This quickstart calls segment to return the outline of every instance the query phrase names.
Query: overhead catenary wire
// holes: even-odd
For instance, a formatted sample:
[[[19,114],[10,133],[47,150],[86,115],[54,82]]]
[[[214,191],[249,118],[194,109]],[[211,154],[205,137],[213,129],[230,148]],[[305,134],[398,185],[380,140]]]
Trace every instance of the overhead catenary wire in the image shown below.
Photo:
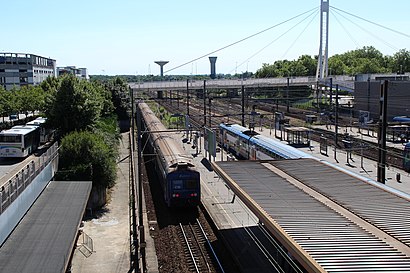
[[[241,39],[237,41],[222,47],[218,49],[200,56],[196,58],[177,66],[170,69],[164,72],[165,73],[175,70],[203,58],[220,51],[240,43],[270,30],[286,23],[313,11],[317,9],[319,7],[315,7],[315,8],[309,10],[293,17],[284,21],[281,22],[270,27],[253,34]]]

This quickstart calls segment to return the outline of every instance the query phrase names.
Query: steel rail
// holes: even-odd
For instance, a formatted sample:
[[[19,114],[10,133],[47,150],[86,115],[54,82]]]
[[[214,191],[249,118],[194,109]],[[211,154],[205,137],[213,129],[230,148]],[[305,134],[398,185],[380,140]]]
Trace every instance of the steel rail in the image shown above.
[[[200,273],[200,271],[195,258],[195,255],[194,255],[192,250],[187,236],[184,229],[183,225],[180,223],[179,225],[181,229],[183,236],[185,242],[190,254],[190,256],[194,265],[195,269],[197,273]]]

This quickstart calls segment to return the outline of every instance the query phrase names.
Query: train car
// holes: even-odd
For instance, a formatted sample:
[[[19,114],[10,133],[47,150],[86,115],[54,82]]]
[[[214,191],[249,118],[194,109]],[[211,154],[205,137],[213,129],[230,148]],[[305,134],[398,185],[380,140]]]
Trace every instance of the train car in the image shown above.
[[[410,123],[410,117],[404,116],[397,116],[392,118],[393,122],[408,123]]]
[[[403,169],[408,172],[410,172],[410,143],[409,141],[406,145],[405,143],[403,154]]]
[[[138,109],[143,121],[142,127],[147,132],[143,134],[143,140],[149,142],[151,151],[148,152],[155,157],[155,165],[161,177],[161,184],[164,199],[168,207],[194,207],[199,205],[201,197],[200,184],[200,174],[196,169],[189,155],[183,150],[176,137],[172,135],[155,115],[146,103],[138,103]]]
[[[0,158],[21,158],[26,157],[34,152],[38,148],[40,140],[40,129],[36,126],[20,125],[22,126],[15,126],[10,129],[1,131],[0,134]]]
[[[219,124],[222,147],[233,153],[238,157],[243,159],[258,160],[292,159],[303,158],[312,158],[312,156],[293,147],[268,137],[266,137],[237,124]]]

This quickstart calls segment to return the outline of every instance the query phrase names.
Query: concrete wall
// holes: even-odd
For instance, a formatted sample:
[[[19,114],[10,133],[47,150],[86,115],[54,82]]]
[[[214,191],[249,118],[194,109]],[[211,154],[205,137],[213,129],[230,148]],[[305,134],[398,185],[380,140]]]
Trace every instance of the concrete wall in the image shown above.
[[[58,156],[56,156],[47,163],[43,164],[46,166],[38,166],[38,173],[32,181],[0,215],[0,246],[2,245],[9,235],[14,229],[25,214],[44,189],[54,176],[54,175],[58,168]],[[2,196],[0,194],[0,201],[2,200]]]

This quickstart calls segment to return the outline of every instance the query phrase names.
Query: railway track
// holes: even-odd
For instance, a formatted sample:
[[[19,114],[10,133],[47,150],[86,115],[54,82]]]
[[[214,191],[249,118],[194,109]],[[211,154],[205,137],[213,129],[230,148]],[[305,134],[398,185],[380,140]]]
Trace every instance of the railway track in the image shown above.
[[[238,113],[241,111],[240,100],[230,99],[227,101],[223,101],[220,103],[214,99],[211,116],[211,127],[215,128],[222,122],[226,122],[227,118],[232,122],[241,124],[240,115],[230,113]],[[352,141],[352,145],[348,151],[357,154],[374,161],[378,161],[378,147],[376,143],[364,140],[357,140],[343,133],[338,133],[338,139],[337,148],[341,150],[347,150],[344,146],[343,140],[347,138]],[[389,147],[387,150],[387,155],[386,162],[388,166],[392,166],[399,169],[403,169],[403,151],[399,149]],[[191,118],[191,123],[199,128],[203,125],[203,104],[191,100],[190,106]],[[315,128],[312,127],[310,137],[312,141],[320,142],[321,137],[324,136],[328,139],[328,145],[335,146],[335,133]],[[304,124],[306,114],[314,112],[292,108],[290,113],[285,114],[292,119],[291,124]],[[170,112],[185,110],[186,105],[180,102],[180,110],[176,109],[176,103],[171,104],[166,101],[160,101]],[[270,106],[266,103],[256,104],[258,109],[262,109],[265,114],[269,112],[273,106]],[[272,120],[267,118],[262,118],[261,120],[262,126],[268,127],[272,126]],[[339,127],[346,126],[352,122],[343,116],[339,125]],[[279,106],[278,110],[286,111],[286,106]],[[207,124],[209,127],[209,118],[207,118]],[[207,115],[209,115],[209,109],[207,109]],[[228,109],[228,114],[225,113]]]
[[[180,223],[179,225],[180,229],[180,235],[181,239],[184,243],[185,248],[185,255],[189,264],[189,269],[193,272],[210,272],[208,273],[217,272],[224,272],[224,271],[215,252],[212,247],[203,228],[198,219],[196,219],[196,222],[184,224]],[[215,269],[214,264],[214,260],[218,266],[218,270]]]

